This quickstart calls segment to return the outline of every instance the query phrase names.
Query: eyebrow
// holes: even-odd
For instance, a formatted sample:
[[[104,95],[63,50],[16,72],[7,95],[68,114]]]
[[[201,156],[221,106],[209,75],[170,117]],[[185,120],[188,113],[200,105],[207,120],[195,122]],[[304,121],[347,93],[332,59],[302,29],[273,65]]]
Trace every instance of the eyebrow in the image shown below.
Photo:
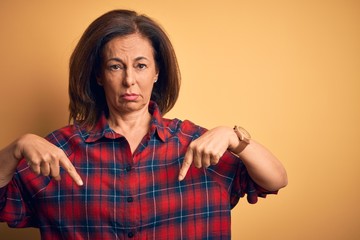
[[[124,63],[122,59],[117,57],[113,57],[115,58],[111,58],[105,61],[107,62],[111,61],[115,61],[119,62]],[[136,57],[134,60],[136,61],[143,60],[149,60],[148,58],[143,56],[138,56],[140,57]]]

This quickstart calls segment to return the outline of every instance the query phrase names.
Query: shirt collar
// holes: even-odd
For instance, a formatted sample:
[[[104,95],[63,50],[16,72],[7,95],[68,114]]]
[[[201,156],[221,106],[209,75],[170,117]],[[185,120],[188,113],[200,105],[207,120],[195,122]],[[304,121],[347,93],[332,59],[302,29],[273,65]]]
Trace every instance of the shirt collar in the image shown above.
[[[109,127],[108,122],[104,113],[103,113],[93,129],[89,131],[85,128],[81,128],[81,132],[83,137],[87,143],[95,142],[100,139],[104,137],[110,139],[114,139],[123,137],[122,135],[115,132]],[[156,135],[161,141],[165,142],[167,138],[165,132],[165,127],[162,115],[156,103],[152,101],[150,101],[148,109],[152,117],[151,119],[149,131],[149,136],[152,137]]]

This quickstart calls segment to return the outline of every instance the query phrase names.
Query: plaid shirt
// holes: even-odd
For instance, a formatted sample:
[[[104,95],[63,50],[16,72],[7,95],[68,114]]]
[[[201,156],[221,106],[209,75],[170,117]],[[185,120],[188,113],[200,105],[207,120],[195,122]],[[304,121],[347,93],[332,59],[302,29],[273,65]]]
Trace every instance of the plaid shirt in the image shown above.
[[[43,239],[169,239],[230,239],[230,211],[246,193],[249,203],[256,203],[258,196],[265,197],[268,192],[261,189],[251,180],[241,160],[229,152],[225,153],[218,164],[205,169],[198,169],[192,166],[183,181],[178,181],[178,174],[189,143],[203,134],[206,130],[188,121],[170,120],[162,117],[155,103],[151,103],[149,108],[152,118],[149,132],[132,155],[127,139],[109,128],[105,115],[101,118],[94,129],[90,132],[73,124],[51,133],[46,139],[63,149],[84,181],[84,186],[78,187],[65,171],[61,169],[62,180],[58,182],[48,177],[38,176],[31,172],[25,161],[20,162],[13,179],[6,187],[0,189],[0,221],[5,221],[12,227],[39,227]]]

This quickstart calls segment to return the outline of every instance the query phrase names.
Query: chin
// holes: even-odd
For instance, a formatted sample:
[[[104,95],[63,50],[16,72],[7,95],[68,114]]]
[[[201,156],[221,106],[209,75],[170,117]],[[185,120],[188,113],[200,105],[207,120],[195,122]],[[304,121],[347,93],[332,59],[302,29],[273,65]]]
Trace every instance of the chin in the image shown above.
[[[118,110],[123,113],[130,113],[139,111],[143,110],[143,109],[148,107],[148,103],[141,102],[137,102],[133,101],[135,102],[129,102],[125,103],[118,107]]]

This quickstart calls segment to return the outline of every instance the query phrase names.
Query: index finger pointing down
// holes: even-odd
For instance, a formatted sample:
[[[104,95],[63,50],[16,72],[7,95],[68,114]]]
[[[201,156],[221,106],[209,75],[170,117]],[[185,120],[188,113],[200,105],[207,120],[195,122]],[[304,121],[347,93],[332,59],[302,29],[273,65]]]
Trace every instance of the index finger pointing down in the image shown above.
[[[192,158],[193,156],[191,148],[190,150],[189,148],[185,155],[183,163],[179,173],[179,178],[178,176],[179,181],[182,181],[185,177],[191,165],[193,160]]]
[[[83,182],[80,176],[77,172],[75,168],[69,159],[65,156],[63,156],[59,161],[61,166],[66,170],[71,177],[76,183],[78,186],[82,186],[83,184]]]

